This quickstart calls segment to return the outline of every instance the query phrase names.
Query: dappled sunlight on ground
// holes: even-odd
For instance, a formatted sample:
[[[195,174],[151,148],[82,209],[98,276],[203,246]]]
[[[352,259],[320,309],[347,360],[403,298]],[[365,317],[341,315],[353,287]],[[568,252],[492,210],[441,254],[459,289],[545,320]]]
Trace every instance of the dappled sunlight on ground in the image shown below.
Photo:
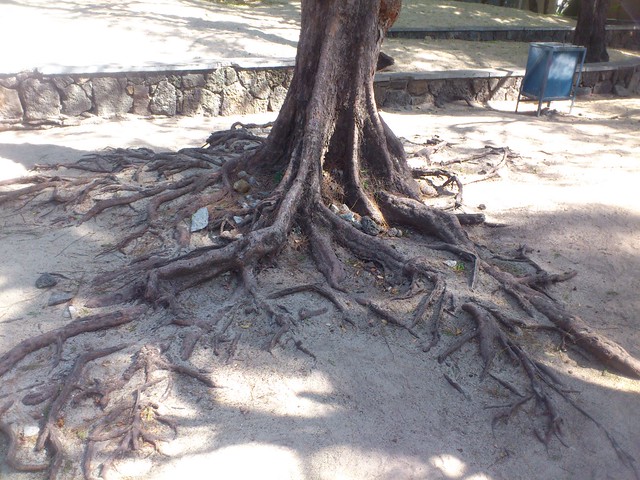
[[[432,39],[416,40],[393,38],[387,38],[383,45],[383,51],[395,58],[395,64],[387,68],[385,72],[423,72],[472,69],[493,69],[524,70],[527,60],[529,44],[525,42],[494,41],[478,42],[462,40],[452,40]],[[611,61],[640,60],[640,52],[614,49],[608,49]]]
[[[86,7],[71,0],[54,4],[41,0],[17,0],[0,6],[0,42],[13,47],[4,50],[0,72],[14,73],[35,68],[50,72],[71,68],[77,72],[120,71],[135,68],[153,68],[189,66],[210,67],[217,61],[238,62],[257,62],[261,65],[294,61],[299,33],[299,2],[254,2],[239,6],[195,0],[161,0],[153,2],[142,0],[132,2],[96,0]],[[525,68],[528,44],[524,42],[479,42],[395,39],[388,38],[383,45],[384,50],[395,58],[397,64],[388,71],[458,70],[468,68]],[[475,27],[572,26],[572,22],[555,16],[540,16],[521,10],[454,1],[415,0],[405,2],[396,27],[442,28],[447,27]],[[638,52],[610,50],[611,61],[640,59]],[[27,29],[31,32],[28,37],[21,34]],[[14,38],[23,39],[15,45]]]
[[[16,162],[9,160],[5,161],[7,162],[3,162],[3,168],[0,172],[0,181],[18,177],[26,175],[28,171],[24,166]]]
[[[248,443],[225,447],[208,452],[180,456],[174,461],[170,461],[158,472],[154,473],[153,478],[157,480],[174,480],[178,478],[201,478],[207,472],[211,472],[213,478],[226,478],[272,480],[303,480],[307,478],[304,474],[304,466],[297,452],[293,449],[267,443]]]
[[[305,376],[295,376],[291,375],[283,379],[277,376],[262,371],[250,372],[245,365],[240,369],[231,368],[223,370],[224,379],[223,388],[217,396],[217,401],[224,405],[235,407],[247,412],[266,413],[278,417],[319,418],[334,414],[341,408],[331,401],[336,393],[329,379],[321,372],[317,371]]]
[[[446,25],[452,27],[487,26],[515,26],[544,27],[572,26],[576,24],[573,20],[554,15],[537,15],[529,11],[484,4],[447,0],[443,1],[435,0],[418,1],[406,0],[403,4],[403,9],[395,27],[400,28],[405,27],[443,27],[442,19],[446,16]]]
[[[413,40],[390,38],[385,41],[383,48],[385,52],[395,58],[396,63],[384,71],[398,71],[402,72],[411,71],[436,71],[470,69],[495,69],[499,68],[514,69],[521,69],[525,68],[528,51],[528,44],[524,43],[491,41],[492,42],[473,42],[461,40],[439,40],[435,39]]]

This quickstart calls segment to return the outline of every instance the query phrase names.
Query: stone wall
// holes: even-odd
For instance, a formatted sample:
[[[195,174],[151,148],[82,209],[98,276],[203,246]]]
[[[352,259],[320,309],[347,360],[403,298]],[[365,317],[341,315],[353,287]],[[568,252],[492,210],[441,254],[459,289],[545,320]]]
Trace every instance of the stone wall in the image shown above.
[[[517,100],[524,70],[509,72],[494,70],[404,74],[400,73],[381,73],[376,76],[375,91],[379,106],[391,108],[401,108],[409,106],[440,106],[452,101],[462,100],[471,103],[481,104],[491,100]],[[630,63],[586,65],[582,74],[579,95],[600,94],[614,94],[624,96],[640,94],[640,62]]]
[[[293,74],[292,67],[244,69],[227,67],[205,71],[186,71],[77,75],[45,75],[29,73],[0,77],[0,127],[9,128],[18,126],[61,125],[77,123],[83,117],[97,116],[108,118],[130,113],[145,116],[205,115],[210,116],[259,113],[280,110]],[[388,108],[403,108],[419,106],[439,106],[458,100],[481,104],[490,100],[516,100],[524,71],[474,70],[470,71],[419,73],[378,73],[375,80],[375,94],[379,105]],[[640,94],[640,62],[586,65],[582,78],[580,93],[629,95]]]
[[[223,67],[207,71],[178,71],[166,72],[69,75],[42,75],[37,73],[25,73],[0,77],[0,122],[6,124],[17,123],[31,125],[50,123],[64,124],[69,119],[94,115],[101,117],[114,117],[130,113],[141,115],[162,115],[166,116],[203,114],[213,116],[278,111],[284,100],[292,75],[291,67],[263,69],[244,69],[229,67]]]
[[[482,104],[490,100],[506,100],[517,99],[521,78],[521,74],[511,76],[507,75],[500,76],[500,72],[495,72],[492,77],[492,72],[478,71],[476,72],[465,72],[453,73],[447,78],[432,74],[379,74],[374,86],[377,103],[382,107],[393,108],[401,108],[409,106],[440,107],[451,101],[463,100],[472,103]]]

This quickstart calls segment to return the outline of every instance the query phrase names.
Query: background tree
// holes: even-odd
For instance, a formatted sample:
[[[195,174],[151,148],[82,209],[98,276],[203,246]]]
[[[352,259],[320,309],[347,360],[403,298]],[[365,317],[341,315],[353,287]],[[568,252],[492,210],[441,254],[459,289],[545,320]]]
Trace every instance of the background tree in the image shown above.
[[[597,62],[608,62],[609,56],[606,47],[606,23],[610,0],[580,0],[579,6],[577,23],[574,36],[573,43],[579,45],[587,47],[586,62],[590,63]]]

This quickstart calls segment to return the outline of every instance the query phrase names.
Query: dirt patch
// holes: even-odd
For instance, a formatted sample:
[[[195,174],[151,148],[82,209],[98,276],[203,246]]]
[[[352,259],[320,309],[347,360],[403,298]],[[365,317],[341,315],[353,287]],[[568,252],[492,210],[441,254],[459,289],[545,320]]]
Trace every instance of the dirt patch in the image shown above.
[[[565,408],[565,447],[555,439],[548,450],[535,437],[527,409],[516,415],[508,425],[490,426],[496,406],[505,402],[509,393],[489,379],[480,383],[474,344],[468,345],[440,366],[435,358],[444,346],[472,324],[450,320],[442,326],[443,342],[430,353],[422,353],[410,335],[374,318],[357,318],[359,330],[344,322],[330,304],[314,294],[298,294],[281,303],[288,310],[326,308],[327,312],[299,323],[296,334],[315,359],[288,342],[268,354],[264,348],[273,328],[248,312],[235,327],[244,335],[231,356],[230,343],[200,345],[191,359],[196,366],[215,369],[212,378],[220,388],[208,390],[193,379],[177,379],[173,393],[162,400],[158,412],[176,421],[178,438],[159,444],[164,456],[152,455],[152,448],[143,449],[140,457],[120,459],[111,478],[171,478],[211,470],[226,478],[410,478],[423,479],[634,478],[615,455],[602,432],[575,410]],[[550,291],[586,320],[638,356],[640,339],[635,323],[640,307],[638,297],[640,210],[632,194],[638,173],[640,99],[601,99],[578,102],[571,116],[566,113],[566,101],[552,104],[561,111],[538,118],[531,113],[513,114],[514,103],[494,104],[494,109],[477,109],[455,104],[430,112],[385,113],[394,132],[416,143],[437,137],[450,143],[430,159],[434,162],[477,155],[487,146],[508,147],[514,154],[493,180],[467,185],[463,193],[466,212],[484,212],[492,222],[507,224],[503,228],[472,227],[471,237],[501,253],[527,244],[535,248],[533,258],[551,271],[578,270],[578,276]],[[95,257],[98,250],[116,239],[107,222],[91,222],[81,227],[51,228],[44,211],[1,211],[0,352],[27,337],[65,325],[65,305],[46,307],[51,292],[35,289],[34,282],[43,271],[64,274],[57,288],[78,296],[72,303],[81,309],[83,285],[97,272],[124,260],[119,256]],[[42,131],[0,132],[0,172],[41,161],[58,162],[110,145],[173,148],[197,144],[227,119],[199,119],[131,120]],[[640,425],[633,413],[640,407],[640,384],[607,372],[571,349],[565,352],[558,338],[552,335],[530,348],[562,380],[579,406],[605,424],[629,453],[640,458]],[[0,388],[0,405],[11,392],[33,386],[36,372],[48,367],[56,352],[46,350],[28,357]],[[204,316],[231,295],[232,281],[225,278],[193,291],[181,299]],[[276,288],[300,283],[299,271],[307,260],[294,250],[274,268],[267,266],[262,281]],[[172,331],[160,311],[128,327],[121,334],[139,339],[153,334],[172,344]],[[76,446],[88,432],[74,430],[74,423],[89,412],[83,402],[67,414],[65,432]],[[99,378],[129,360],[124,354],[92,369],[88,374]],[[1,462],[0,477],[17,480],[45,478],[39,473],[16,473]],[[369,289],[378,285],[377,274],[352,264],[353,274],[360,269],[360,282]],[[63,362],[87,342],[80,336],[62,351]],[[398,248],[417,248],[410,237],[397,240]],[[33,439],[26,431],[22,445],[28,458]],[[70,463],[61,478],[78,478],[78,472]],[[444,373],[456,380],[464,392],[457,391],[445,380]],[[504,364],[496,374],[511,379],[510,367]],[[23,425],[35,425],[39,419],[13,418]],[[117,339],[110,334],[102,339],[106,347]],[[6,454],[5,438],[0,441],[0,459]],[[264,121],[264,115],[247,121]]]

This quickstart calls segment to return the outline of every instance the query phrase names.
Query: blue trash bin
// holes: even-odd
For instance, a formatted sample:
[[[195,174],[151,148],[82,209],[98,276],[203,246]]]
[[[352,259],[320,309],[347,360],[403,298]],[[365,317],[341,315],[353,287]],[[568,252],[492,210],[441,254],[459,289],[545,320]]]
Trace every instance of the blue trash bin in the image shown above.
[[[538,101],[537,115],[540,115],[542,104],[557,100],[571,100],[571,108],[573,107],[577,87],[579,84],[587,48],[553,42],[537,42],[529,44],[529,51],[525,75],[521,84],[516,107],[516,113],[522,97]]]

